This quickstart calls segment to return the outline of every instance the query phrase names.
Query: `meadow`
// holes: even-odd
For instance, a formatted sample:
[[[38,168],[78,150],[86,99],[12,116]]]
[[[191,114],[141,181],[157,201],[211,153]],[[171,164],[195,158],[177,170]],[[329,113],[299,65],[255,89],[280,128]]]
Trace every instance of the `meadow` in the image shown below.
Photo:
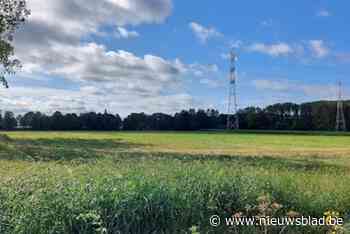
[[[218,132],[19,132],[2,132],[5,136],[0,137],[0,233],[30,234],[47,233],[229,233],[346,233],[350,219],[350,136],[325,133],[311,133],[295,132],[287,134],[276,132],[255,133],[251,132],[234,133]],[[283,217],[293,214],[316,217],[322,217],[326,211],[336,212],[341,217],[345,218],[346,224],[335,231],[333,227],[228,227],[222,224],[218,227],[210,227],[209,217],[216,214],[223,218],[238,214],[249,216],[254,216],[263,214],[276,217]]]

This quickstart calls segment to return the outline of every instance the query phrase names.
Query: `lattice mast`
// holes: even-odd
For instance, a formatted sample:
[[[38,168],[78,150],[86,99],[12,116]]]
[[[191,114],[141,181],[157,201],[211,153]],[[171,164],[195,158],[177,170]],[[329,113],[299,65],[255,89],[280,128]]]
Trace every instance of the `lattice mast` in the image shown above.
[[[343,82],[339,81],[338,86],[338,92],[337,109],[336,126],[336,131],[345,131],[347,130],[346,126],[346,122],[344,113],[344,109],[342,93],[342,83]]]
[[[227,129],[239,129],[239,121],[238,112],[237,95],[238,97],[237,90],[237,76],[236,65],[237,57],[236,53],[232,50],[230,53],[230,65],[229,86],[228,103],[227,124]]]

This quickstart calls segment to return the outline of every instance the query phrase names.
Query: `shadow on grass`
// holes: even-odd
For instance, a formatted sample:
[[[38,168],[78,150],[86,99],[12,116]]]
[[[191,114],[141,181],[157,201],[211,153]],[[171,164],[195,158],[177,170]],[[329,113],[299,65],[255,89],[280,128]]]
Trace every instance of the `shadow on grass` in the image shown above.
[[[209,155],[195,155],[176,153],[164,153],[144,152],[136,151],[150,145],[129,143],[118,139],[95,139],[91,140],[87,139],[71,139],[55,138],[53,139],[23,140],[16,140],[6,139],[6,142],[0,142],[0,159],[13,160],[46,161],[53,161],[68,162],[73,161],[85,163],[105,158],[111,158],[114,160],[131,161],[137,163],[138,160],[163,161],[170,163],[174,160],[178,160],[185,164],[195,162],[219,162],[232,167],[249,166],[259,168],[265,168],[277,170],[310,171],[322,171],[347,172],[350,168],[346,165],[334,164],[331,162],[326,162],[319,158],[312,157],[294,158],[290,157],[254,156]]]
[[[114,140],[108,139],[88,139],[66,138],[54,138],[52,139],[47,139],[25,140],[16,140],[16,145],[30,145],[34,146],[47,147],[60,148],[62,147],[78,149],[94,149],[98,150],[107,149],[126,149],[139,146],[138,144],[133,144],[124,142],[120,139],[112,139]]]
[[[8,160],[20,160],[43,161],[81,161],[81,162],[99,159],[112,154],[132,149],[135,149],[146,146],[141,144],[135,144],[124,142],[119,139],[111,140],[101,139],[97,140],[77,139],[69,139],[55,138],[53,139],[23,140],[19,140],[8,142],[2,146],[5,148],[0,153],[0,158]]]
[[[137,161],[141,159],[142,160],[153,160],[158,161],[165,160],[178,160],[184,163],[201,162],[217,162],[225,164],[225,166],[249,166],[259,168],[275,169],[299,171],[333,171],[337,173],[342,172],[348,172],[350,168],[345,165],[339,165],[317,160],[313,158],[308,159],[306,158],[287,158],[267,156],[247,156],[215,155],[189,155],[177,153],[139,153],[141,152],[126,153],[124,152],[115,159],[120,160],[133,160]]]

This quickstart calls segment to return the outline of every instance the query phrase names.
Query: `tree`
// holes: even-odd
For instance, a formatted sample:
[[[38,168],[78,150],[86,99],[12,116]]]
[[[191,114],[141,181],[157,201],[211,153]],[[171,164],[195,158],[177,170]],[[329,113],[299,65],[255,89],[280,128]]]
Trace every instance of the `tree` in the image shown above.
[[[121,130],[122,126],[122,118],[118,115],[120,114],[116,114],[115,117],[115,126],[114,124],[115,129],[113,130]]]
[[[57,111],[52,115],[51,120],[51,128],[54,130],[64,130],[64,117],[61,112]]]
[[[212,109],[208,109],[206,112],[209,118],[209,126],[206,128],[211,129],[219,128],[219,111],[217,110]]]
[[[119,130],[121,129],[122,121],[119,115],[117,114],[118,115],[109,114],[106,110],[102,117],[103,119],[103,130],[111,131],[114,130]]]
[[[81,128],[81,123],[78,116],[77,115],[73,113],[74,114],[66,114],[63,118],[63,125],[62,125],[60,130],[80,130]]]
[[[165,114],[161,113],[156,113],[150,116],[149,117],[148,124],[150,129],[153,130],[173,130],[173,124],[174,120],[172,116],[170,115]]]
[[[176,113],[174,117],[174,124],[175,130],[190,130],[190,125],[191,117],[189,112],[184,110],[179,113]]]
[[[24,121],[30,121],[29,124],[33,130],[45,130],[50,128],[48,119],[45,115],[40,112],[38,112],[32,113],[34,112],[28,114],[30,115],[26,116],[26,115],[22,118],[27,118],[29,119]]]
[[[132,113],[124,119],[123,124],[124,130],[128,130],[132,131],[139,130],[150,130],[148,127],[147,122],[148,124],[148,116],[144,113]]]
[[[22,117],[20,121],[20,125],[24,128],[32,128],[33,126],[32,127],[32,122],[34,114],[34,112],[29,112],[27,113]]]
[[[0,129],[3,129],[3,125],[2,124],[3,120],[2,117],[2,113],[0,109]]]
[[[17,125],[17,121],[15,117],[14,118],[14,113],[12,112],[5,112],[5,113],[4,117],[2,121],[2,125],[5,130],[13,130]]]
[[[22,24],[23,24],[30,13],[26,6],[26,0],[0,0],[0,65],[2,70],[0,74],[0,82],[8,89],[8,84],[5,78],[5,74],[9,74],[14,72],[16,68],[20,66],[19,60],[11,58],[14,54],[14,48],[12,44],[13,40],[13,36],[16,29]]]
[[[196,131],[198,129],[209,129],[210,127],[210,119],[205,110],[201,110],[201,109],[197,111],[195,121],[197,123],[197,127]]]

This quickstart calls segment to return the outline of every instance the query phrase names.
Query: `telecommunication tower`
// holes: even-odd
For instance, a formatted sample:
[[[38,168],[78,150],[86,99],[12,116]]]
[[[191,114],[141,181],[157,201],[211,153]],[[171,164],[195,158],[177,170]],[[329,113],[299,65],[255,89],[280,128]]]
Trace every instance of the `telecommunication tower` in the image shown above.
[[[237,102],[237,76],[236,65],[237,57],[236,53],[232,50],[230,53],[230,64],[229,85],[228,103],[227,124],[227,129],[239,129],[238,105]]]
[[[338,86],[338,92],[337,109],[336,126],[336,131],[346,131],[346,122],[344,112],[343,100],[342,93],[342,83],[343,82],[339,81]]]

